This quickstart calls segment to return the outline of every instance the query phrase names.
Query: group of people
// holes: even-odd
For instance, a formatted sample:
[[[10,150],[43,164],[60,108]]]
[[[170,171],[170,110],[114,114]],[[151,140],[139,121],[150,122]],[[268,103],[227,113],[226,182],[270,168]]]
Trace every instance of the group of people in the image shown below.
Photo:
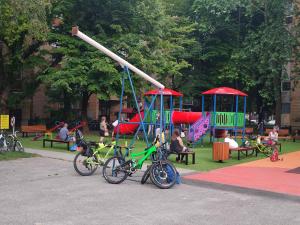
[[[264,139],[266,140],[262,140],[262,136],[260,135],[257,136],[257,143],[260,144],[264,144],[264,143],[269,145],[273,145],[277,143],[278,141],[278,132],[279,128],[278,126],[274,126],[272,130],[269,133],[267,138]],[[229,143],[229,148],[237,148],[239,147],[237,142],[233,139],[229,133],[227,133],[226,137],[223,141]]]

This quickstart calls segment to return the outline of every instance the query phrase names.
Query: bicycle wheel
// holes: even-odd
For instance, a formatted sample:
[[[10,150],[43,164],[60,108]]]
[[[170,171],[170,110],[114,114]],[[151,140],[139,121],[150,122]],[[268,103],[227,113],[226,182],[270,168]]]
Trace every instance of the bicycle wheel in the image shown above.
[[[10,135],[6,137],[7,149],[7,151],[15,151],[15,141],[13,136]]]
[[[109,158],[105,163],[102,170],[103,176],[108,183],[114,184],[118,184],[122,182],[128,177],[128,173],[126,172],[126,168],[124,168],[123,164],[125,163],[124,159],[118,156],[114,156],[114,157]]]
[[[261,151],[265,156],[270,157],[273,152],[274,148],[273,150],[274,147],[269,145],[267,145],[262,149],[261,150]]]
[[[150,176],[150,172],[152,165],[148,166],[148,167],[146,171],[145,171],[141,180],[141,184],[145,184],[147,180],[148,180]]]
[[[94,158],[92,157],[88,157],[84,156],[80,153],[78,153],[75,157],[73,163],[75,171],[82,176],[89,176],[93,174],[97,169],[98,165],[96,163]]]
[[[24,152],[24,148],[21,143],[20,141],[16,141],[15,146],[15,151]]]
[[[174,166],[169,162],[165,161],[159,161],[151,166],[150,175],[151,181],[158,187],[162,189],[167,189],[172,187],[176,182],[176,170]]]

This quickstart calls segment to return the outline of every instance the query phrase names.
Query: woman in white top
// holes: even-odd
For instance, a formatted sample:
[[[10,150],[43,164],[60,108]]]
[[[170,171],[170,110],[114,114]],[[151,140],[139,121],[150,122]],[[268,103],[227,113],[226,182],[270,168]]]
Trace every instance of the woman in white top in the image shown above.
[[[279,142],[278,141],[278,134],[277,130],[278,132],[278,127],[276,126],[274,126],[273,130],[269,132],[269,136],[268,136],[270,141],[274,142],[275,143]]]
[[[227,135],[224,141],[225,142],[229,143],[229,147],[230,149],[237,148],[238,148],[238,144],[235,140],[231,138],[230,134],[227,134]]]

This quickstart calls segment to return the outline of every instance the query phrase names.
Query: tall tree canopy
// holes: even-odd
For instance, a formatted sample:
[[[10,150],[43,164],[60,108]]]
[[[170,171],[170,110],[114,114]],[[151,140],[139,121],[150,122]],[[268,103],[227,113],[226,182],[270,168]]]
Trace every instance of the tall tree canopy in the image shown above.
[[[60,26],[53,27],[49,40],[54,48],[51,52],[54,64],[39,78],[49,86],[52,92],[63,93],[65,112],[69,111],[71,96],[80,97],[82,104],[82,116],[86,119],[86,108],[89,97],[92,93],[96,93],[100,98],[106,98],[120,92],[120,68],[116,67],[115,63],[93,48],[82,41],[70,36],[70,27],[75,24],[83,31],[127,60],[151,75],[165,82],[171,82],[182,76],[182,69],[190,67],[185,59],[186,53],[185,48],[193,43],[193,37],[187,37],[193,30],[193,26],[179,17],[171,16],[166,13],[167,5],[158,0],[131,1],[113,0],[100,1],[96,0],[69,0],[53,1],[52,16],[60,20]],[[138,86],[146,88],[144,84]]]
[[[13,107],[17,105],[16,101],[20,101],[24,96],[32,94],[34,89],[32,83],[36,81],[29,76],[33,74],[32,69],[37,66],[41,66],[44,62],[41,56],[41,52],[39,48],[42,42],[46,40],[46,34],[48,30],[47,19],[47,12],[50,6],[48,0],[30,0],[26,1],[20,0],[1,0],[0,3],[0,81],[0,94],[1,98],[0,105],[5,112],[9,107]],[[20,93],[17,97],[12,90],[16,90]]]
[[[127,60],[162,82],[168,87],[183,91],[186,95],[199,99],[200,92],[216,86],[227,85],[249,92],[251,108],[261,111],[277,109],[277,114],[281,115],[280,86],[282,80],[286,79],[285,66],[291,59],[298,60],[298,54],[292,54],[297,47],[298,28],[296,23],[292,27],[286,23],[286,16],[290,14],[295,15],[296,7],[291,7],[293,1],[281,0],[127,0],[32,0],[25,1],[17,0],[0,0],[0,39],[1,57],[0,70],[1,74],[0,91],[2,105],[11,102],[11,106],[15,105],[16,98],[7,98],[14,89],[20,74],[27,74],[21,85],[22,94],[19,98],[33,93],[37,82],[45,83],[48,88],[48,95],[55,101],[64,102],[64,116],[67,116],[73,102],[81,102],[81,116],[86,119],[86,112],[89,96],[94,93],[101,99],[107,99],[113,95],[119,95],[121,86],[120,81],[120,66],[89,45],[70,35],[72,25],[78,25],[82,31]],[[150,86],[133,75],[138,88],[141,92]],[[47,56],[41,45],[49,44]],[[35,74],[40,74],[37,80]],[[127,94],[131,94],[127,87]]]

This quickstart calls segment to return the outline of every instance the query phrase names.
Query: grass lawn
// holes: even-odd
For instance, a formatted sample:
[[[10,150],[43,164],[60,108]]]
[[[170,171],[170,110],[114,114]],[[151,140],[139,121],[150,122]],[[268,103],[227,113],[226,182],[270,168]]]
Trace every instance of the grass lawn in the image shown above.
[[[246,162],[252,161],[266,157],[262,154],[260,154],[256,158],[254,153],[252,156],[245,157],[241,153],[241,160],[237,160],[237,152],[233,152],[231,159],[227,160],[222,163],[213,161],[212,158],[212,144],[209,143],[208,139],[205,139],[204,146],[198,146],[193,149],[196,153],[196,164],[192,164],[186,165],[182,163],[176,163],[175,161],[176,155],[171,155],[169,159],[174,163],[176,167],[194,170],[199,171],[206,171],[238,164]],[[32,141],[32,136],[27,138],[21,138],[22,143],[25,147],[37,149],[42,149],[56,151],[64,152],[68,152],[73,155],[75,153],[66,150],[66,144],[54,143],[54,148],[47,147],[45,148],[42,147],[42,140]],[[282,141],[282,152],[279,154],[282,154],[295,151],[300,150],[300,142]],[[134,145],[137,152],[145,147],[145,141],[137,140]],[[95,133],[95,135],[89,135],[85,137],[87,140],[94,141],[98,141],[98,137]],[[119,144],[124,145],[125,141],[129,144],[131,141],[131,139],[121,139]],[[191,164],[192,160],[190,157],[189,161]],[[109,139],[106,140],[109,141]]]
[[[26,158],[35,157],[38,155],[24,152],[0,152],[0,161],[9,160],[13,160],[21,158]]]

